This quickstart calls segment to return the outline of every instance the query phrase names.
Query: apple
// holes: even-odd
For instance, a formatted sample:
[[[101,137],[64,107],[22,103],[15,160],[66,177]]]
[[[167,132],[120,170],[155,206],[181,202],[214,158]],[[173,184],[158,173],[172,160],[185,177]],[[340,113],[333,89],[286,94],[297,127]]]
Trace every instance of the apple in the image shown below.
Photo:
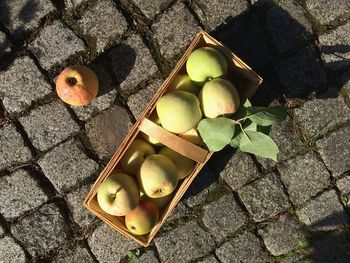
[[[237,90],[233,84],[227,80],[219,78],[208,81],[205,83],[200,92],[199,96],[201,104],[202,111],[205,116],[209,118],[215,118],[219,116],[227,116],[231,115],[236,112],[239,106],[240,102],[240,98]]]
[[[164,147],[160,149],[159,154],[165,155],[166,156],[175,163],[175,164],[178,169],[178,174],[179,180],[180,180],[186,177],[192,170],[195,164],[196,163],[192,160],[182,155],[167,147]]]
[[[99,86],[98,78],[94,71],[89,68],[85,66],[78,65],[76,66],[71,66],[64,69],[59,75],[56,82],[56,90],[58,97],[66,103],[75,106],[81,106],[89,104],[97,95]]]
[[[137,174],[139,170],[141,165],[147,156],[148,156],[155,153],[155,150],[152,145],[145,141],[141,139],[135,139],[129,146],[126,150],[121,158],[120,162],[124,170],[129,173],[133,175]]]
[[[196,145],[200,145],[199,146],[203,145],[203,141],[198,132],[196,127],[192,129],[185,133],[179,134],[178,136],[185,140],[186,140]]]
[[[118,172],[119,173],[114,172],[104,180],[100,185],[97,191],[97,199],[98,203],[102,210],[111,215],[116,216],[123,216],[135,209],[138,204],[140,197],[139,195],[140,191],[138,186],[136,180],[127,174]]]
[[[176,75],[173,81],[172,81],[170,89],[174,90],[178,90],[185,91],[192,93],[197,96],[199,93],[200,89],[190,78],[187,74],[178,74],[180,75]]]
[[[125,217],[125,223],[128,230],[132,233],[136,235],[143,235],[149,233],[152,229],[157,223],[159,219],[159,209],[156,204],[149,200],[141,200],[136,208],[129,213]]]
[[[200,108],[199,99],[194,94],[184,91],[171,91],[161,97],[158,101],[156,105],[156,110],[160,120],[162,127],[169,131],[173,133],[184,133],[196,126],[202,117],[202,113]]]
[[[146,199],[151,201],[155,203],[159,208],[160,209],[164,208],[165,206],[169,204],[173,197],[173,194],[168,195],[163,197],[158,198],[154,198],[146,197]]]
[[[218,49],[211,47],[201,47],[192,52],[189,57],[186,63],[186,69],[188,74],[192,81],[201,86],[208,80],[224,76],[227,72],[228,63],[225,57]]]
[[[162,146],[162,144],[158,141],[155,139],[144,133],[142,133],[143,138],[148,142],[155,146]],[[156,112],[153,112],[149,119],[153,122],[158,125],[161,125],[158,115],[157,116]]]
[[[147,157],[141,166],[140,170],[137,177],[139,185],[142,191],[148,196],[152,198],[157,198],[165,196],[171,194],[175,189],[177,185],[178,181],[178,170],[175,164],[167,157],[163,155],[159,154],[152,154]]]

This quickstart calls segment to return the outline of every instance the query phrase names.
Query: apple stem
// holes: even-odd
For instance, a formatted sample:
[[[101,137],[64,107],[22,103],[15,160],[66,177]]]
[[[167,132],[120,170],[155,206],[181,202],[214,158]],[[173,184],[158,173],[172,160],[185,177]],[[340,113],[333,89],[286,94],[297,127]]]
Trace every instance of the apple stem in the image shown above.
[[[77,81],[75,77],[69,77],[67,80],[67,81],[70,85],[74,85],[78,82]]]

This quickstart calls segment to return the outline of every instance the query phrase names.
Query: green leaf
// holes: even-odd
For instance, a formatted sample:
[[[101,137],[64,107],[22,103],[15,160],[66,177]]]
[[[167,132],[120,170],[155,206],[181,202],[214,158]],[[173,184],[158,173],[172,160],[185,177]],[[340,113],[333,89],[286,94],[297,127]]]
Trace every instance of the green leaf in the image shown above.
[[[210,151],[219,151],[224,148],[228,144],[229,144],[234,134],[235,128],[234,122],[231,119],[223,117],[219,117],[217,118],[206,118],[200,121],[197,128],[204,142]]]
[[[242,132],[239,126],[240,125],[236,125],[235,127],[235,131],[233,137],[230,142],[231,143],[229,143],[231,147],[235,148],[239,148],[240,141],[242,136]]]
[[[252,106],[249,100],[247,99],[243,102],[245,103],[241,103],[238,109],[234,114],[232,117],[232,119],[236,119],[234,120],[240,119],[246,116],[246,114],[247,108]]]
[[[280,106],[277,106],[273,107],[251,107],[247,108],[247,115],[246,117],[257,124],[263,126],[269,126],[280,122],[284,120],[287,116],[287,111],[285,107]]]
[[[279,151],[277,146],[273,140],[268,136],[260,132],[248,130],[247,129],[240,140],[239,149],[244,152],[248,152],[262,157],[269,158],[275,161],[277,161],[277,154]]]

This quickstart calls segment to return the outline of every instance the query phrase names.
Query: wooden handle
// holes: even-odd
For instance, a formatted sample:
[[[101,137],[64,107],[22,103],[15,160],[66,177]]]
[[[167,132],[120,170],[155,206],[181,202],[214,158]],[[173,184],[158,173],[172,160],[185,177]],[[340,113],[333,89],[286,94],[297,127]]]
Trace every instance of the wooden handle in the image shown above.
[[[206,159],[206,158],[209,153],[208,151],[183,139],[176,135],[168,131],[146,118],[140,123],[139,129],[146,134],[164,145],[185,156],[197,162],[203,163]]]

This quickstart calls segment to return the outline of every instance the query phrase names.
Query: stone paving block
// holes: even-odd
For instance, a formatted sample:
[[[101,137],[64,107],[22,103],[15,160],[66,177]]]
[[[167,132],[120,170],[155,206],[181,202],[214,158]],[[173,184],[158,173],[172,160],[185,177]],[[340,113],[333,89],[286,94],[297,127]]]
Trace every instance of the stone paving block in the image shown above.
[[[262,221],[268,218],[273,216],[282,211],[287,209],[290,205],[288,199],[283,190],[283,186],[278,179],[276,174],[270,173],[264,177],[255,181],[249,185],[245,186],[238,190],[238,193],[241,199],[248,211],[252,216],[255,221]]]
[[[160,20],[152,25],[152,29],[155,37],[158,41],[160,48],[160,52],[167,60],[178,54],[190,43],[195,36],[201,29],[197,23],[195,19],[190,12],[183,3],[177,2],[173,7],[162,14]]]
[[[208,25],[208,30],[212,30],[219,26],[220,24],[225,23],[226,19],[235,17],[239,15],[245,11],[248,7],[248,2],[243,0],[236,0],[232,1],[228,0],[223,1],[217,0],[212,1],[210,0],[198,1],[193,1],[194,6],[194,10],[197,14],[203,24]]]
[[[217,256],[222,263],[237,263],[244,262],[265,263],[270,261],[267,254],[263,249],[259,239],[251,232],[243,232],[243,233],[226,242],[218,248],[217,248],[215,252]]]
[[[99,262],[119,262],[123,258],[127,256],[127,252],[134,249],[138,248],[139,245],[131,239],[125,237],[109,226],[107,224],[103,223],[95,229],[91,236],[89,237],[88,242],[92,252],[95,256]]]
[[[5,228],[4,230],[3,226],[0,225],[0,236],[2,236],[5,232]]]
[[[82,31],[83,34],[93,38],[96,42],[96,49],[97,53],[103,52],[108,45],[122,36],[126,30],[128,25],[125,18],[122,14],[116,7],[112,0],[101,0],[96,2],[94,6],[89,9],[82,17],[78,22],[78,26]]]
[[[286,119],[282,122],[272,126],[270,132],[269,136],[275,141],[279,149],[279,152],[277,156],[277,162],[281,162],[290,158],[304,151],[304,146],[302,142],[298,136],[297,137],[297,132],[294,127],[293,121],[288,115]],[[260,157],[256,156],[258,162],[262,164],[264,168],[269,168],[275,166],[276,162],[270,159]]]
[[[298,253],[293,253],[293,254],[287,257],[284,258],[279,262],[284,263],[310,263],[315,262],[311,260],[309,256]]]
[[[156,73],[158,69],[152,57],[151,53],[144,43],[139,35],[133,34],[126,40],[126,42],[118,45],[111,49],[109,53],[109,57],[111,61],[112,69],[117,79],[120,84],[120,88],[122,92],[126,95],[128,95],[134,91],[137,85],[148,78]],[[123,58],[121,61],[121,57]]]
[[[90,185],[85,185],[67,194],[66,199],[71,213],[74,221],[81,227],[85,227],[92,223],[96,218],[90,211],[83,206],[83,203],[85,198],[91,187]]]
[[[208,256],[204,258],[203,258],[200,260],[196,262],[200,263],[219,263],[215,257],[211,255],[209,256]]]
[[[271,8],[267,10],[266,19],[267,23],[267,27],[270,34],[280,53],[284,53],[303,40],[307,36],[312,35],[312,26],[306,18],[301,7],[294,3],[293,0],[284,0],[279,3],[279,5],[275,5]]]
[[[306,235],[302,228],[302,226],[297,223],[297,221],[287,214],[281,216],[276,220],[270,223],[266,223],[258,232],[262,236],[264,243],[267,248],[274,256],[278,256],[286,253],[296,248],[300,245],[299,242],[306,239]]]
[[[12,124],[6,124],[0,128],[0,170],[2,170],[16,164],[25,162],[31,160],[32,156],[30,149],[26,146],[24,141],[20,134],[16,131],[16,127]]]
[[[23,218],[17,223],[11,227],[11,231],[14,237],[18,239],[27,249],[30,254],[35,257],[36,256],[42,255],[46,252],[59,246],[69,237],[68,228],[61,214],[59,209],[55,204],[51,203],[43,206],[37,211]]]
[[[89,1],[90,0],[64,0],[65,7],[69,9],[73,9],[78,7],[80,5]]]
[[[350,23],[345,24],[331,31],[329,31],[324,34],[319,36],[319,40],[321,49],[321,56],[325,63],[325,66],[331,69],[336,70],[347,67],[350,63],[350,48],[349,50],[350,42]]]
[[[18,245],[12,237],[7,236],[0,239],[0,262],[5,263],[23,263],[27,262],[24,250],[22,249],[20,245]]]
[[[63,105],[63,104],[57,101],[53,101],[49,103],[32,110],[29,115],[19,118],[19,120],[27,134],[30,140],[35,147],[42,151],[46,151],[64,140],[68,137],[79,131],[79,127],[74,121],[67,110]]]
[[[10,46],[10,42],[7,40],[6,35],[2,32],[0,30],[0,56],[4,55],[5,54],[10,52],[11,50]]]
[[[156,256],[155,252],[151,250],[149,250],[147,251],[138,258],[137,257],[136,262],[141,263],[159,263],[159,261],[157,257]]]
[[[1,81],[0,91],[4,106],[9,113],[16,114],[20,113],[25,110],[34,102],[44,98],[52,92],[51,87],[45,80],[43,76],[35,64],[33,60],[26,56],[14,60],[13,64],[4,72],[0,74],[0,83]]]
[[[336,183],[337,187],[343,195],[347,195],[350,194],[350,176],[346,176],[338,180],[337,181]]]
[[[299,108],[294,111],[295,118],[308,137],[311,138],[319,136],[325,133],[330,130],[336,126],[341,125],[345,123],[350,120],[350,108],[344,103],[344,99],[341,97],[337,97],[339,98],[319,99],[311,100],[306,102],[303,106]]]
[[[115,152],[131,128],[133,124],[131,119],[126,109],[121,106],[114,106],[109,109],[101,113],[84,125],[93,148],[97,153],[100,159],[106,160],[110,158]]]
[[[163,11],[165,9],[172,3],[172,0],[163,0],[149,1],[147,2],[143,0],[132,0],[135,4],[135,5],[139,7],[143,14],[149,18],[152,19],[157,15]]]
[[[77,53],[85,51],[85,46],[82,40],[77,37],[71,30],[64,25],[61,21],[58,20],[49,25],[43,28],[37,37],[29,46],[30,49],[39,61],[40,65],[46,70],[48,70],[56,64],[63,62],[71,56]]]
[[[74,247],[65,249],[64,250],[60,250],[57,255],[53,258],[52,262],[55,263],[76,263],[80,262],[89,263],[93,263],[95,262],[91,255],[89,253],[87,249],[80,245],[75,245]]]
[[[240,207],[236,202],[232,194],[229,194],[222,197],[218,200],[204,206],[203,211],[203,217],[202,219],[205,225],[213,235],[215,239],[218,244],[222,242],[227,236],[232,234],[235,232],[246,223],[248,219],[246,214]],[[212,215],[215,214],[215,216]]]
[[[209,233],[205,232],[202,228],[200,228],[196,221],[192,220],[183,225],[178,226],[176,229],[157,235],[155,239],[155,244],[160,257],[160,262],[166,261],[170,263],[177,262],[177,263],[188,262],[196,259],[208,253],[215,248],[215,244]]]
[[[166,222],[171,222],[179,219],[189,215],[189,210],[184,204],[181,200],[175,207],[170,214],[166,220]]]
[[[41,20],[47,15],[55,10],[55,8],[52,3],[48,0],[34,0],[30,1],[14,0],[9,1],[1,1],[0,6],[0,20],[4,25],[11,33],[15,38],[21,38],[25,32],[29,30],[33,30],[39,27]]]
[[[348,1],[344,0],[306,0],[305,2],[307,10],[322,24],[327,24],[331,22],[337,18],[343,15],[344,15],[350,11],[350,4]]]
[[[320,60],[314,48],[310,46],[306,48],[301,50],[300,50],[294,55],[276,64],[274,68],[278,75],[282,85],[286,88],[285,93],[288,97],[304,97],[310,94],[314,90],[319,88],[326,83],[326,76],[325,72],[322,67]]]
[[[249,154],[238,151],[234,153],[223,169],[220,171],[220,175],[233,190],[237,190],[246,184],[260,177],[261,176],[253,160]]]
[[[150,83],[146,88],[142,89],[136,93],[129,96],[127,103],[128,106],[136,119],[138,119],[149,102],[160,87],[163,82],[163,79],[156,79]]]
[[[94,161],[88,158],[83,151],[83,147],[79,141],[75,139],[72,139],[68,141],[61,144],[49,152],[39,159],[38,163],[42,169],[45,175],[59,192],[65,192],[78,185],[85,180],[98,171],[98,164]]]
[[[349,219],[342,206],[335,191],[331,190],[325,192],[321,195],[307,203],[304,207],[296,211],[298,217],[310,230],[315,231],[327,231],[336,229],[347,223]]]
[[[252,67],[256,67],[261,66],[269,62],[272,58],[272,54],[269,48],[265,37],[265,33],[263,32],[261,27],[261,23],[253,13],[249,12],[242,15],[238,18],[231,22],[222,29],[220,29],[212,35],[221,42],[227,47],[231,50],[237,55],[245,62]]]
[[[317,146],[321,156],[326,165],[331,172],[333,176],[338,176],[345,172],[350,170],[350,127],[345,127],[333,133],[328,137],[323,139],[316,142],[316,146]]]
[[[40,187],[37,181],[30,175],[28,171],[20,169],[11,174],[0,177],[0,210],[3,217],[8,220],[12,220],[30,210],[35,208],[39,206],[48,200],[48,198],[44,192]]]
[[[306,202],[312,197],[330,185],[330,175],[322,161],[318,159],[314,152],[310,152],[305,155],[300,155],[295,158],[289,160],[277,166],[281,176],[281,179],[287,190],[291,201],[296,206],[302,205]]]

